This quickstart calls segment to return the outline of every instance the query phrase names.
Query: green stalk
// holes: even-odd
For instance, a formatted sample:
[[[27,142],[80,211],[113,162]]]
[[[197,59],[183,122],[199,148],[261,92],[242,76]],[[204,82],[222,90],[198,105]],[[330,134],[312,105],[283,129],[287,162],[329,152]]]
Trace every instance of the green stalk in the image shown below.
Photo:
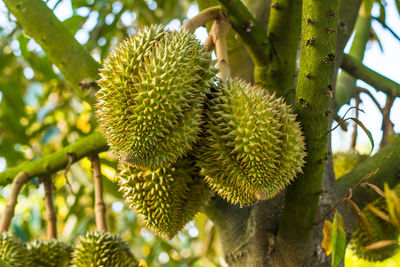
[[[267,89],[274,92],[279,96],[285,96],[288,103],[294,103],[295,87],[294,79],[296,71],[296,58],[301,27],[301,6],[302,2],[298,0],[276,0],[271,4],[270,19],[268,25],[268,36],[271,43],[272,52],[271,53],[271,58],[267,65],[263,66],[256,66],[254,76],[258,84]]]
[[[360,8],[358,17],[355,26],[355,32],[354,39],[351,46],[349,53],[350,56],[359,61],[362,62],[364,56],[366,45],[369,39],[370,33],[370,23],[371,15],[372,1],[363,1]],[[345,72],[341,72],[338,78],[336,87],[335,91],[335,95],[334,114],[336,114],[342,105],[348,103],[352,97],[354,97],[356,89],[356,78],[349,74]]]
[[[328,1],[304,0],[302,18],[302,37],[300,55],[300,67],[296,91],[295,108],[303,127],[307,149],[306,165],[303,169],[303,174],[298,177],[292,185],[288,187],[283,212],[281,216],[278,234],[278,252],[282,260],[289,266],[307,266],[313,250],[313,242],[312,238],[313,226],[317,210],[325,160],[328,158],[326,148],[329,126],[328,121],[330,110],[330,94],[332,86],[336,53],[336,40],[338,0]]]
[[[387,94],[392,94],[395,96],[400,96],[400,85],[392,80],[374,71],[365,66],[358,60],[354,58],[349,55],[344,54],[342,59],[341,68],[348,73],[353,77],[360,79],[367,83],[376,89],[376,90],[381,91]],[[344,102],[340,104],[345,104]]]
[[[26,33],[37,41],[53,63],[58,67],[70,84],[72,88],[78,92],[82,91],[79,85],[82,82],[93,81],[97,79],[99,65],[91,56],[77,41],[72,34],[56,17],[53,13],[42,0],[4,0],[4,2],[11,13],[17,18],[18,22],[23,28]]]
[[[101,132],[96,132],[80,139],[74,143],[65,147],[58,151],[33,161],[27,161],[16,167],[12,168],[0,173],[0,186],[6,185],[10,183],[18,173],[23,172],[26,174],[29,179],[38,176],[48,176],[66,167],[70,159],[69,155],[73,155],[73,163],[85,157],[109,150],[105,138]]]
[[[270,49],[270,44],[265,32],[253,16],[240,0],[218,0],[222,6],[224,11],[227,15],[228,19],[231,24],[233,29],[240,35],[255,65],[264,65],[269,61],[268,57]]]

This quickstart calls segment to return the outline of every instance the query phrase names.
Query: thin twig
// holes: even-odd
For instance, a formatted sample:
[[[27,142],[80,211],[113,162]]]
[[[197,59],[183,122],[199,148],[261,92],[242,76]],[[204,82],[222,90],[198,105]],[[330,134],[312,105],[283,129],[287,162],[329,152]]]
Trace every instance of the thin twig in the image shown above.
[[[398,41],[400,41],[400,37],[387,25],[384,21],[377,17],[371,17],[375,20],[381,24],[383,28],[387,29]]]
[[[97,230],[100,231],[108,231],[106,219],[106,206],[103,199],[103,185],[101,171],[101,163],[99,158],[98,155],[94,155],[89,158],[92,164],[93,173],[94,179],[95,203],[95,214]]]
[[[183,24],[181,28],[182,30],[186,30],[192,33],[194,33],[196,29],[202,26],[205,26],[206,23],[210,21],[219,19],[225,17],[223,13],[222,8],[219,6],[215,6],[202,10],[200,13],[194,17],[188,20],[184,23]]]
[[[46,215],[47,223],[47,235],[48,239],[57,239],[57,219],[56,212],[54,206],[52,191],[53,191],[53,184],[51,178],[52,177],[47,177],[43,179],[45,198]]]
[[[16,205],[18,196],[21,189],[29,180],[29,175],[24,172],[20,172],[13,181],[11,189],[11,192],[6,206],[1,218],[0,225],[0,233],[8,231],[11,222],[14,215]]]
[[[364,93],[368,95],[375,104],[381,113],[383,113],[383,110],[376,98],[374,97],[370,91],[364,88],[358,87],[357,88],[357,92],[362,93]]]
[[[380,149],[381,148],[387,144],[389,135],[390,134],[394,132],[393,128],[393,124],[390,119],[390,114],[395,98],[392,94],[387,94],[387,97],[385,106],[382,110],[382,126],[381,128],[383,133],[382,138],[380,145]]]

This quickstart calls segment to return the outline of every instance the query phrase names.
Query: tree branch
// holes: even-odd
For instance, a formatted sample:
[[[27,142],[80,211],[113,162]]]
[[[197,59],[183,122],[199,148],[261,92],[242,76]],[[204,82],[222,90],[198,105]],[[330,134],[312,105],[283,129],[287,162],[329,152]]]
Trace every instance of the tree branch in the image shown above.
[[[295,85],[296,63],[299,39],[301,28],[301,10],[302,2],[298,0],[275,0],[271,6],[270,17],[268,25],[268,37],[272,46],[271,58],[266,66],[256,66],[255,71],[255,80],[263,87],[274,92],[279,96],[285,96],[287,103],[293,104],[295,92]]]
[[[357,20],[355,26],[354,33],[355,31],[354,37],[349,53],[349,55],[362,62],[364,56],[366,45],[370,37],[370,20],[371,14],[372,2],[363,1],[359,10]],[[336,114],[342,105],[349,102],[351,98],[355,96],[356,90],[356,79],[352,76],[346,72],[341,72],[338,78],[337,83],[335,90],[335,99],[334,108],[333,112]]]
[[[70,145],[69,145],[58,151],[34,161],[27,161],[17,166],[0,173],[0,186],[9,184],[18,173],[23,172],[28,176],[28,179],[38,176],[50,175],[65,168],[69,161],[69,157],[67,153],[75,154],[74,163],[82,158],[108,150],[108,147],[105,138],[101,132],[96,132],[88,136],[82,138]]]
[[[56,212],[54,207],[53,198],[53,184],[50,176],[43,178],[45,198],[46,215],[47,223],[47,235],[48,239],[57,239],[57,219]]]
[[[27,174],[23,172],[19,172],[16,176],[12,184],[10,196],[9,196],[7,204],[3,213],[0,222],[0,233],[5,232],[7,232],[11,223],[15,211],[15,207],[17,203],[18,196],[21,189],[29,180],[29,178]]]
[[[83,47],[78,42],[71,33],[56,17],[51,10],[47,7],[45,2],[41,0],[3,0],[9,10],[17,19],[19,24],[21,24],[27,34],[33,38],[39,43],[50,59],[60,70],[65,76],[71,85],[77,92],[81,92],[79,85],[80,82],[89,80],[93,81],[97,79],[99,65]]]
[[[265,65],[269,60],[270,43],[264,31],[249,11],[240,0],[218,0],[222,6],[224,11],[227,15],[227,17],[233,28],[241,37],[255,65]]]
[[[354,77],[362,80],[367,83],[373,87],[377,90],[381,91],[387,94],[392,94],[396,96],[400,96],[400,84],[397,83],[374,71],[365,66],[359,61],[348,55],[344,54],[342,59],[341,68],[350,74]],[[338,104],[344,104],[343,102]]]
[[[225,17],[223,13],[222,8],[219,6],[214,6],[216,7],[212,7],[202,10],[199,14],[183,23],[181,29],[186,30],[192,33],[194,33],[196,29],[200,27],[201,26],[205,26],[206,23],[210,21],[219,19]]]
[[[400,41],[400,37],[384,22],[381,18],[377,17],[371,17],[375,20],[381,24],[383,28],[387,30],[399,41]]]
[[[103,184],[101,170],[101,163],[97,153],[89,158],[91,162],[93,171],[94,182],[95,202],[95,214],[97,230],[105,232],[108,231],[107,225],[106,214],[106,206],[103,199]]]
[[[294,183],[287,188],[285,203],[281,217],[278,235],[278,253],[287,266],[307,266],[313,250],[313,225],[317,211],[325,162],[328,157],[326,144],[328,139],[327,133],[329,125],[330,102],[336,55],[336,40],[338,0],[325,2],[326,1],[303,0],[302,20],[302,37],[300,55],[300,68],[296,93],[295,109],[303,126],[307,148],[306,164],[303,170],[303,174],[298,176]]]
[[[368,182],[383,189],[384,183],[388,183],[390,187],[393,187],[400,182],[400,153],[397,152],[400,150],[400,136],[397,136],[393,141],[378,151],[375,155],[359,164],[359,165],[350,172],[342,177],[335,183],[333,187],[328,189],[331,193],[335,195],[335,199],[339,199],[346,193],[348,189],[353,187],[356,184],[360,182],[363,177],[377,169],[379,169],[376,175],[368,180]],[[377,198],[376,192],[366,187],[362,187],[353,193],[352,199],[361,209],[368,203]],[[346,223],[346,229],[348,228],[350,233],[357,218],[354,214],[344,207],[340,209],[340,211],[344,218]]]

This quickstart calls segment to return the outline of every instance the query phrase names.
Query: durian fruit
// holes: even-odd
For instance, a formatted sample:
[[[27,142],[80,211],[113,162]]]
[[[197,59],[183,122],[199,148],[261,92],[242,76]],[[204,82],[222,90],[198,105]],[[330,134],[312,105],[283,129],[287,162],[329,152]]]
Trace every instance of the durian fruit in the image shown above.
[[[349,243],[348,246],[358,258],[361,258],[370,261],[382,261],[394,255],[398,251],[399,247],[397,244],[390,245],[379,249],[370,250],[366,250],[365,247],[379,241],[386,240],[397,240],[399,236],[400,232],[395,226],[385,221],[378,217],[366,206],[362,211],[370,224],[372,229],[372,236],[370,236],[363,225],[360,221],[357,222],[353,231],[352,238]],[[370,204],[386,213],[388,212],[386,201],[382,196]]]
[[[69,265],[71,249],[70,246],[62,242],[52,239],[50,240],[36,240],[28,243],[28,248],[33,265],[33,266],[50,267],[64,267]]]
[[[106,232],[93,231],[95,232],[89,232],[84,235],[79,237],[74,247],[72,255],[72,266],[77,267],[137,267],[139,263],[130,250],[127,244],[117,235]]]
[[[101,79],[97,81],[101,88],[97,93],[96,115],[110,147],[119,161],[143,168],[159,168],[169,163],[173,163],[191,149],[193,144],[197,141],[201,123],[202,107],[210,83],[215,75],[216,71],[212,64],[210,53],[201,45],[194,35],[186,31],[171,31],[165,30],[159,25],[143,29],[121,43],[108,57],[104,63],[104,68],[100,70]]]
[[[206,203],[209,197],[209,190],[202,177],[198,176],[198,170],[190,159],[184,158],[175,163],[159,169],[141,169],[130,166],[121,165],[118,177],[118,183],[125,199],[129,206],[144,222],[146,226],[162,238],[170,239],[178,233],[200,210]]]
[[[360,154],[357,152],[346,151],[348,152],[338,152],[334,153],[333,158],[334,170],[336,178],[337,179],[341,178],[344,175],[348,173],[364,160],[368,158],[368,156],[366,155]]]
[[[304,163],[305,151],[304,137],[294,114],[291,113],[291,108],[285,104],[283,98],[276,98],[274,94],[269,94],[266,90],[237,79],[232,79],[221,83],[212,94],[208,103],[206,133],[206,137],[196,153],[198,159],[197,163],[211,188],[225,199],[234,204],[246,205],[252,204],[261,199],[268,199],[273,197],[292,181],[301,170]]]
[[[26,267],[30,266],[31,262],[29,257],[29,253],[25,245],[18,239],[12,235],[5,233],[0,233],[0,258],[5,262],[11,266],[16,267]]]

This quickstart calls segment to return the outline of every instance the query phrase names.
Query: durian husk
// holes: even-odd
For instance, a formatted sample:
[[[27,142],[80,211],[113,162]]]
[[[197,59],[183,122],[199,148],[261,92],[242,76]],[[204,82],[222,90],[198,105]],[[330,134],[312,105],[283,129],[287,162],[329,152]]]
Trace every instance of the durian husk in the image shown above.
[[[197,150],[196,155],[198,159],[197,163],[209,186],[223,198],[234,204],[249,205],[261,200],[272,198],[289,184],[301,170],[304,164],[305,150],[304,138],[298,122],[290,107],[284,103],[283,98],[276,98],[274,94],[269,94],[266,90],[237,79],[231,79],[221,83],[212,93],[206,107],[206,132],[204,140]]]
[[[31,262],[28,251],[25,245],[19,239],[12,235],[7,233],[0,233],[0,259],[1,259],[8,264],[13,267],[26,267],[31,266]]]
[[[379,241],[386,240],[397,240],[399,236],[400,232],[395,226],[385,221],[378,217],[366,206],[362,211],[370,224],[372,229],[372,236],[370,236],[363,225],[360,221],[357,222],[353,231],[351,239],[348,246],[357,257],[370,261],[376,262],[377,261],[382,261],[393,256],[399,249],[399,245],[395,244],[378,249],[370,250],[365,249],[367,246]],[[381,197],[370,204],[388,214],[387,206],[385,198]]]
[[[334,171],[336,179],[340,178],[344,175],[348,173],[358,165],[366,159],[369,157],[367,155],[363,155],[357,152],[354,152],[348,151],[346,152],[340,152],[334,153],[333,157]]]
[[[186,31],[174,31],[164,30],[160,25],[145,28],[123,41],[106,59],[100,73],[101,78],[97,82],[101,88],[97,93],[96,115],[110,147],[119,161],[140,168],[158,168],[174,162],[189,151],[198,139],[198,135],[202,121],[202,106],[216,71],[211,60],[211,55],[196,39],[194,35]]]
[[[68,245],[62,242],[52,239],[50,240],[36,240],[28,243],[28,248],[33,265],[33,266],[50,267],[62,267],[69,266],[71,252],[72,248]]]
[[[89,232],[84,235],[80,236],[75,244],[72,256],[72,266],[77,267],[137,267],[139,263],[130,250],[127,244],[118,235],[105,232],[93,231],[95,232]]]
[[[171,239],[203,208],[209,199],[210,193],[204,179],[198,175],[199,170],[189,158],[179,159],[176,164],[171,164],[165,167],[153,170],[149,169],[139,169],[131,166],[121,165],[118,177],[118,184],[125,200],[129,206],[143,221],[146,227],[162,238]]]

